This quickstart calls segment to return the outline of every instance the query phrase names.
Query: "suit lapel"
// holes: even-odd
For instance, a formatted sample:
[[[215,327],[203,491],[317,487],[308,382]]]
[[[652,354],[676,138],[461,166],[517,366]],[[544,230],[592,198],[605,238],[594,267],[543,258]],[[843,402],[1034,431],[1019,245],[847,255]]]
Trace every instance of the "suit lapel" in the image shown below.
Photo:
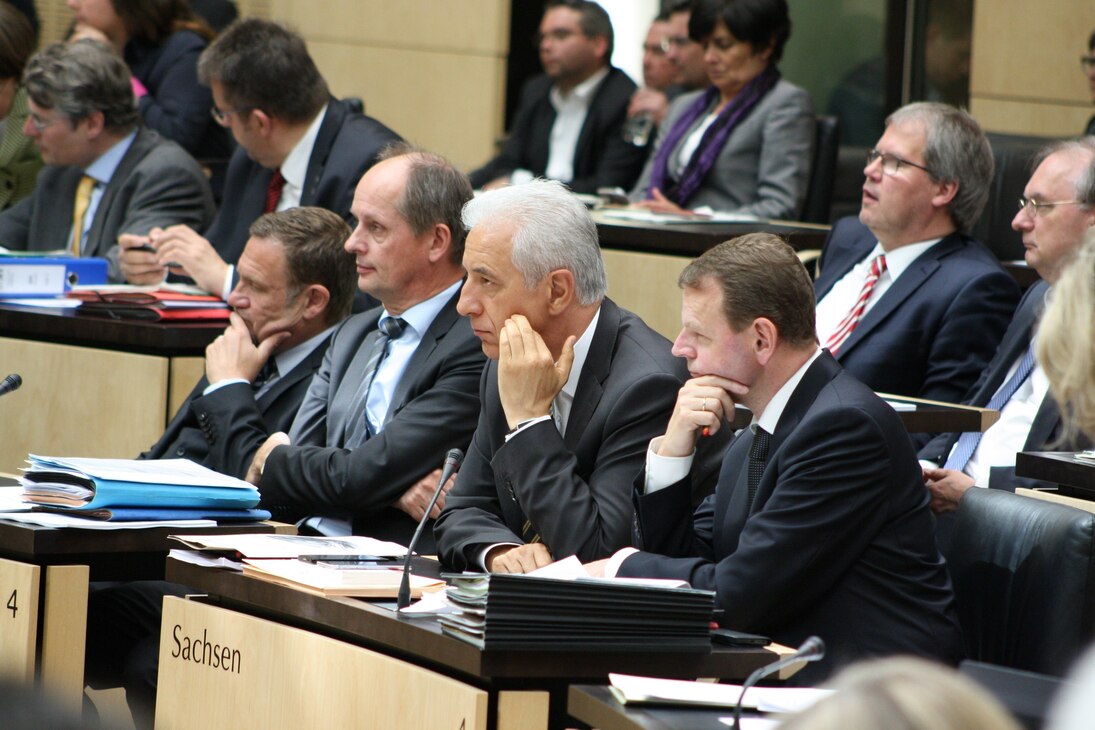
[[[425,333],[410,360],[393,394],[385,419],[386,424],[409,402],[412,390],[417,387],[420,376],[428,370],[428,366],[439,343],[448,333],[459,318],[456,308],[456,304],[460,296],[459,288],[440,311]]]
[[[610,373],[612,359],[620,323],[620,310],[612,301],[606,298],[602,302],[598,323],[576,388],[564,436],[564,442],[570,451],[576,453],[578,445],[603,394],[603,383]]]
[[[1024,353],[1031,344],[1034,326],[1044,305],[1045,294],[1049,285],[1042,280],[1032,286],[1013,318],[1013,326],[1009,327],[995,357],[993,370],[988,374],[980,389],[973,397],[973,403],[987,403],[1003,383],[1006,376],[1011,367]]]
[[[365,368],[374,344],[381,335],[377,326],[381,312],[379,308],[370,313],[376,317],[365,325],[367,333],[355,351],[350,356],[350,362],[337,386],[329,406],[328,421],[329,443],[345,444],[354,424],[360,418],[365,406],[363,389],[367,375]],[[333,362],[333,370],[339,367],[339,362]]]
[[[845,276],[849,271],[873,249],[877,241],[867,228],[863,228],[857,240],[851,243],[848,249],[834,261],[827,261],[821,270],[820,275],[815,285],[816,301],[819,301],[827,295],[835,283]]]
[[[314,205],[318,194],[319,182],[322,178],[334,140],[340,130],[347,111],[341,102],[332,97],[328,101],[326,113],[319,130],[310,155],[304,185],[301,196],[301,206]],[[345,216],[345,211],[334,211],[341,215]]]
[[[155,141],[153,133],[139,126],[136,136],[115,170],[110,181],[105,187],[96,210],[94,219],[88,233],[87,239],[91,246],[83,255],[94,256],[105,255],[107,249],[117,242],[103,240],[102,232],[106,224],[110,209],[117,197],[120,184],[127,179],[136,165],[142,160]],[[70,211],[69,220],[73,217]]]
[[[326,350],[330,342],[330,335],[323,342],[316,346],[308,356],[288,373],[279,376],[266,392],[261,395],[257,400],[261,410],[265,411],[267,404],[275,402],[286,391],[304,379],[310,379],[320,367]]]

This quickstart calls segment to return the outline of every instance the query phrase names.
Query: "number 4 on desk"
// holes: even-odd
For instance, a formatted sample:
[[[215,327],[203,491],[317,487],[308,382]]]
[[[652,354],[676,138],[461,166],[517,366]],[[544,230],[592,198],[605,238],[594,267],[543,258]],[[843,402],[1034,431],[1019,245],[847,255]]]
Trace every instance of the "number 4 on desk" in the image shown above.
[[[38,607],[41,570],[40,566],[0,558],[0,597],[7,596],[4,610],[0,608],[0,675],[27,682],[33,681],[36,662],[36,643],[38,628]]]
[[[18,610],[17,599],[18,589],[13,589],[11,594],[7,602],[7,608],[11,611],[13,619],[15,618]]]

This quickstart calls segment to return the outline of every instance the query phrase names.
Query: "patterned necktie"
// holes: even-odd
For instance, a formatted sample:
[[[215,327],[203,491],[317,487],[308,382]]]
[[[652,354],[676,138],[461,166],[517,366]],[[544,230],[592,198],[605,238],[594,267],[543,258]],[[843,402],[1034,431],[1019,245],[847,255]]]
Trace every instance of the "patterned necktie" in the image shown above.
[[[271,356],[261,369],[252,383],[252,387],[256,398],[262,395],[279,375],[275,357]]]
[[[280,200],[283,189],[286,181],[279,169],[274,172],[268,184],[265,199],[264,213],[269,213],[275,211]]]
[[[364,368],[365,376],[355,395],[355,412],[350,422],[351,430],[343,444],[344,448],[355,448],[374,434],[368,420],[366,407],[369,391],[381,364],[388,351],[391,340],[400,337],[407,323],[401,318],[384,317],[378,324],[379,335],[374,342]]]
[[[880,276],[887,268],[885,256],[881,253],[872,260],[869,272],[858,297],[854,305],[829,338],[825,346],[834,356],[839,348],[856,327],[863,315],[874,288]]]
[[[755,434],[750,448],[747,477],[747,514],[751,511],[758,486],[766,465],[770,443],[771,435],[764,430],[758,427]]]
[[[77,187],[75,196],[73,218],[73,236],[70,246],[70,250],[73,256],[80,256],[86,215],[91,199],[92,193],[96,183],[95,179],[85,174],[80,181]]]
[[[999,388],[987,405],[987,409],[999,411],[1007,404],[1018,389],[1027,379],[1033,370],[1035,362],[1032,342],[1025,353],[1012,377]],[[983,435],[980,431],[962,433],[956,442],[944,466],[945,469],[964,470],[969,461],[976,450]]]

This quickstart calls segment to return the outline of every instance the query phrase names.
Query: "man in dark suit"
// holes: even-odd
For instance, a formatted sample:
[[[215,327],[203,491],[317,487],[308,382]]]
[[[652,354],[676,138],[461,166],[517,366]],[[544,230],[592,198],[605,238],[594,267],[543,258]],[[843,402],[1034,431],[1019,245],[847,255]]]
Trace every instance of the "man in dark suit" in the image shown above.
[[[119,57],[103,44],[91,40],[49,46],[30,60],[24,78],[31,110],[22,131],[33,139],[47,165],[39,174],[33,194],[0,214],[0,244],[10,248],[42,251],[64,249],[75,255],[108,257],[112,281],[121,279],[116,259],[119,234],[145,234],[154,227],[178,224],[205,226],[214,214],[210,188],[199,166],[179,146],[140,126],[128,70]]]
[[[397,134],[376,120],[351,111],[348,105],[333,98],[300,36],[271,21],[251,17],[232,26],[202,53],[198,70],[201,81],[211,86],[216,120],[231,130],[239,146],[229,163],[222,204],[211,227],[202,236],[187,226],[176,226],[144,236],[122,238],[122,271],[131,283],[157,283],[165,277],[167,263],[179,264],[179,269],[207,291],[226,297],[234,281],[233,266],[242,250],[250,223],[263,213],[302,205],[319,206],[347,218],[354,186],[387,144],[400,140]],[[135,248],[147,244],[156,248],[155,254]]]
[[[345,248],[356,256],[359,288],[380,300],[383,307],[353,316],[338,329],[289,433],[269,434],[253,408],[240,408],[226,402],[211,412],[211,422],[233,430],[232,450],[251,461],[247,478],[261,488],[263,504],[295,516],[309,516],[301,526],[326,534],[363,534],[407,543],[424,512],[440,474],[430,471],[442,464],[447,450],[468,445],[479,412],[478,385],[485,360],[469,325],[455,312],[464,273],[460,265],[465,234],[460,222],[460,208],[473,194],[466,177],[438,155],[396,147],[362,177],[351,209],[358,223]],[[428,538],[419,549],[433,552]]]
[[[694,376],[681,390],[664,436],[652,442],[646,468],[635,484],[636,545],[589,567],[594,574],[683,579],[698,589],[715,591],[724,627],[763,634],[792,647],[815,633],[827,643],[826,659],[804,670],[794,679],[811,684],[842,665],[867,656],[905,653],[956,663],[962,652],[951,584],[934,538],[934,523],[911,444],[896,413],[818,346],[814,329],[813,291],[808,277],[791,248],[771,234],[752,234],[720,244],[696,260],[681,274],[683,328],[674,346]],[[692,514],[686,478],[701,432],[723,429],[737,402],[749,407],[755,418],[726,451],[716,491]]]
[[[229,328],[206,349],[206,376],[200,380],[156,444],[141,455],[141,459],[188,458],[220,472],[243,478],[250,461],[250,454],[244,455],[230,447],[238,422],[216,423],[213,414],[228,403],[250,402],[254,414],[270,432],[288,429],[322,360],[335,325],[349,314],[355,290],[353,259],[342,248],[351,230],[338,215],[320,208],[300,207],[279,213],[265,214],[251,225],[249,241],[239,262],[240,280],[227,300],[235,311]]]
[[[573,554],[585,560],[601,557],[628,543],[631,518],[628,481],[640,464],[648,442],[670,411],[676,391],[687,376],[682,362],[671,355],[668,342],[636,317],[605,298],[606,281],[595,227],[585,207],[557,181],[535,181],[484,193],[466,206],[463,221],[470,231],[463,263],[468,275],[458,308],[468,318],[490,360],[480,386],[482,410],[466,459],[434,530],[442,562],[456,569],[523,572]]]
[[[1054,486],[1038,480],[1016,477],[1014,468],[1017,451],[1061,450],[1056,443],[1061,431],[1060,409],[1049,391],[1046,375],[1033,356],[1034,331],[1048,293],[1080,245],[1086,232],[1095,227],[1095,139],[1082,138],[1055,143],[1038,153],[1035,170],[1024,191],[1023,202],[1011,225],[1023,235],[1026,262],[1043,277],[1026,292],[991,362],[967,395],[966,404],[1000,410],[1001,418],[982,435],[950,433],[937,436],[920,451],[926,483],[932,494],[932,508],[939,512],[954,510],[969,487],[978,486],[1009,489]],[[1085,449],[1089,445],[1077,442],[1071,448]]]
[[[631,144],[622,138],[629,99],[637,87],[622,71],[610,65],[613,45],[613,31],[610,19],[600,4],[586,0],[557,0],[549,3],[539,29],[539,53],[544,72],[525,83],[510,132],[499,155],[469,175],[474,186],[488,189],[512,182],[523,182],[538,176],[561,180],[577,193],[593,193],[602,186],[630,189],[640,173],[648,148]]]
[[[992,153],[978,124],[965,112],[939,103],[916,103],[896,111],[887,121],[887,129],[868,158],[859,220],[843,219],[833,229],[823,248],[815,289],[817,296],[817,330],[820,341],[846,370],[877,391],[954,402],[961,399],[992,357],[1019,298],[1018,286],[983,245],[965,235],[984,207],[993,168]]]

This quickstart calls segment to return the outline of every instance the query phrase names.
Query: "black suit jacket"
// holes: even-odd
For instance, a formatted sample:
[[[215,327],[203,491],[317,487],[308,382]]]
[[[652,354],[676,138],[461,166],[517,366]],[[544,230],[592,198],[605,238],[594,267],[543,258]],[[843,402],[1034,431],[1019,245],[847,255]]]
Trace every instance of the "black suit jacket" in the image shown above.
[[[613,66],[595,92],[577,143],[573,165],[573,180],[565,181],[573,191],[581,193],[595,193],[598,186],[619,187],[629,191],[638,177],[646,157],[647,148],[635,146],[623,140],[622,131],[630,98],[636,87],[627,75]],[[531,79],[525,84],[511,129],[500,154],[469,175],[473,186],[478,188],[499,177],[508,175],[516,169],[527,169],[537,176],[544,176],[548,164],[551,132],[556,113],[549,96],[554,80],[545,74]]]
[[[241,478],[245,475],[254,452],[246,454],[229,447],[235,441],[233,434],[242,424],[233,420],[214,420],[213,413],[227,403],[237,411],[248,411],[269,432],[288,430],[315,374],[322,363],[330,338],[325,338],[306,358],[288,373],[278,378],[257,400],[249,384],[238,383],[222,387],[205,396],[201,395],[209,383],[203,376],[178,411],[159,440],[138,459],[187,458],[220,472]]]
[[[840,666],[866,656],[905,653],[957,663],[962,645],[950,581],[935,541],[934,523],[916,459],[897,414],[823,352],[810,366],[790,398],[772,436],[768,458],[751,509],[747,509],[746,482],[751,430],[744,429],[725,455],[716,492],[691,514],[685,481],[641,497],[642,475],[636,485],[636,543],[643,551],[625,559],[618,575],[685,579],[698,589],[715,591],[725,627],[768,635],[792,647],[815,633],[828,645],[825,659],[796,675],[796,681],[814,682]]]
[[[479,569],[478,558],[483,549],[495,543],[524,543],[523,527],[527,518],[556,559],[576,554],[584,561],[603,557],[628,544],[632,514],[629,483],[642,463],[650,440],[663,432],[680,387],[689,376],[682,360],[671,355],[669,343],[634,315],[606,299],[580,377],[564,437],[550,420],[532,426],[505,443],[509,429],[498,394],[496,361],[490,362],[482,374],[482,411],[467,457],[434,530],[442,562],[458,570]]]
[[[354,190],[363,173],[375,163],[377,155],[387,144],[401,140],[397,134],[375,119],[352,112],[344,102],[331,98],[311,154],[300,205],[326,208],[351,221],[349,211]],[[205,235],[223,259],[232,265],[237,262],[247,241],[249,226],[263,213],[267,186],[274,172],[253,161],[242,147],[238,147],[231,158],[226,177],[223,201],[215,219]]]
[[[294,445],[275,449],[266,462],[260,488],[263,506],[285,517],[324,514],[353,517],[354,533],[406,543],[417,525],[406,513],[389,506],[417,480],[442,464],[448,449],[467,447],[480,409],[477,388],[485,357],[468,321],[456,314],[457,293],[443,308],[422,338],[394,393],[383,430],[352,450],[343,446],[344,421],[355,408],[354,400],[381,314],[379,308],[350,317],[338,329],[290,430]],[[224,408],[211,409],[211,418],[234,438],[224,447],[247,455],[248,461],[270,432],[254,409],[239,410],[226,403]],[[428,539],[420,550],[431,551]]]
[[[915,260],[865,315],[840,348],[835,358],[846,370],[876,391],[958,403],[989,362],[1010,320],[1020,295],[1016,283],[984,246],[972,239],[955,233],[947,236]],[[854,265],[865,258],[878,241],[875,236],[854,217],[836,223],[824,246],[819,264],[820,274],[814,285],[819,302]]]
[[[1011,367],[1023,354],[1030,345],[1035,325],[1041,315],[1049,286],[1048,282],[1041,279],[1029,288],[1021,301],[994,357],[963,401],[967,405],[985,407],[1003,383]],[[1022,448],[1025,451],[1044,451],[1053,448],[1061,433],[1062,420],[1058,406],[1051,394],[1047,392],[1038,410]],[[1031,488],[1057,486],[1044,481],[1016,476],[1014,467],[991,467],[989,484],[984,486],[1012,491],[1017,487]],[[947,433],[936,436],[920,451],[919,458],[943,465],[960,434]],[[1089,442],[1080,436],[1066,448],[1081,450],[1089,447]]]

